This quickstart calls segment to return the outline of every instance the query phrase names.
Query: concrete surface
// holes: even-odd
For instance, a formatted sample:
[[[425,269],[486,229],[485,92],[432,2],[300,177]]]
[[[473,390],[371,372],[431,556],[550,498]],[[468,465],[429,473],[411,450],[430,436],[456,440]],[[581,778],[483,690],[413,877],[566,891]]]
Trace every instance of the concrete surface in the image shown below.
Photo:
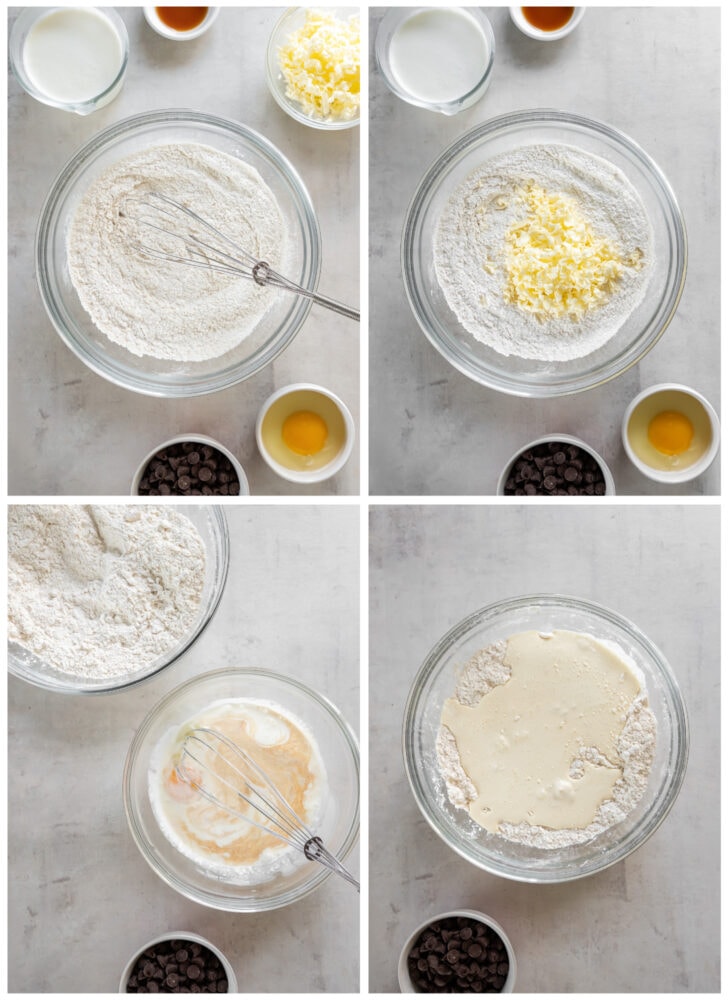
[[[252,494],[313,495],[359,493],[359,446],[339,475],[322,484],[304,487],[281,480],[262,461],[255,442],[255,420],[261,404],[276,389],[291,382],[310,381],[334,390],[352,410],[358,430],[359,360],[359,325],[315,306],[292,344],[275,362],[249,380],[220,393],[183,400],[157,399],[120,389],[89,370],[60,340],[44,310],[35,281],[33,241],[39,214],[50,185],[72,154],[100,130],[130,115],[165,108],[189,108],[237,120],[266,136],[293,164],[307,186],[319,219],[322,239],[321,291],[354,305],[359,303],[359,128],[327,133],[295,122],[273,101],[264,78],[267,39],[283,8],[224,8],[209,31],[197,40],[175,42],[160,37],[145,22],[141,7],[120,9],[130,36],[129,68],[122,92],[110,105],[85,118],[40,104],[25,93],[11,74],[8,82],[9,210],[9,492],[14,495],[128,495],[133,474],[143,457],[156,445],[180,433],[198,432],[219,440],[237,455],[247,474]]]
[[[389,92],[370,55],[370,495],[493,495],[502,466],[526,443],[548,432],[575,433],[597,450],[612,468],[618,494],[717,495],[720,491],[719,462],[694,482],[668,488],[645,478],[632,467],[621,446],[620,427],[625,407],[644,386],[675,380],[699,390],[718,408],[720,403],[720,283],[719,260],[720,174],[720,11],[714,7],[589,7],[580,25],[563,40],[541,43],[523,36],[511,22],[507,7],[484,8],[495,32],[496,53],[491,85],[479,104],[451,118],[406,104]],[[482,122],[505,112],[535,107],[563,109],[602,120],[632,136],[665,171],[684,215],[688,234],[688,271],[684,292],[675,317],[657,345],[637,366],[601,387],[570,397],[545,401],[507,396],[478,385],[456,371],[428,342],[409,309],[400,274],[400,240],[407,207],[424,172],[457,137]],[[370,49],[382,11],[370,10]]]
[[[545,507],[541,506],[374,507],[370,519],[370,775],[370,880],[369,985],[372,992],[397,991],[397,960],[408,935],[431,914],[472,907],[496,918],[510,938],[517,958],[517,993],[707,993],[720,991],[720,514],[718,506]],[[409,688],[428,651],[445,632],[472,611],[503,598],[535,592],[559,592],[597,601],[626,616],[653,640],[671,664],[686,703],[691,734],[690,756],[684,784],[664,824],[630,857],[599,874],[567,884],[545,886],[522,884],[491,876],[460,858],[435,834],[420,813],[405,777],[400,748],[402,717]]]
[[[10,993],[116,993],[123,968],[136,950],[154,937],[172,930],[196,931],[216,944],[233,964],[241,992],[358,992],[359,895],[334,875],[312,895],[290,906],[269,913],[236,915],[210,909],[180,896],[155,874],[138,851],[127,826],[122,799],[122,770],[129,745],[137,727],[161,697],[196,674],[228,665],[263,667],[295,677],[329,697],[357,732],[359,705],[359,545],[358,512],[350,507],[235,507],[227,511],[231,543],[230,575],[217,614],[188,655],[155,678],[123,693],[88,697],[66,696],[43,691],[11,677],[9,684],[9,912],[8,983]],[[357,846],[348,858],[353,871],[359,871]]]

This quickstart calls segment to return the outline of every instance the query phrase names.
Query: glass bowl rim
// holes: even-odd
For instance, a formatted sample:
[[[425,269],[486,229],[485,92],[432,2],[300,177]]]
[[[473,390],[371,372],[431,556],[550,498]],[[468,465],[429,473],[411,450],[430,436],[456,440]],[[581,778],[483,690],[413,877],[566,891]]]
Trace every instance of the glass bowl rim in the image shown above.
[[[645,357],[661,338],[673,320],[681,299],[686,279],[688,254],[686,224],[676,196],[665,174],[653,158],[634,140],[624,132],[596,118],[552,108],[536,108],[512,111],[493,117],[466,131],[442,151],[426,170],[417,185],[405,213],[400,244],[400,264],[404,288],[411,311],[418,325],[430,343],[449,364],[466,377],[480,385],[510,395],[532,398],[559,398],[596,388],[623,374]],[[431,326],[419,304],[422,297],[418,288],[415,235],[440,180],[455,163],[489,136],[503,134],[530,124],[537,126],[559,126],[570,127],[607,139],[633,156],[656,183],[668,212],[669,223],[676,236],[676,280],[666,296],[667,310],[649,339],[619,361],[614,358],[598,376],[570,375],[558,384],[545,386],[535,383],[524,383],[520,377],[475,367],[470,360],[454,354],[451,348]]]
[[[210,680],[228,676],[260,676],[295,688],[322,708],[335,723],[349,750],[355,774],[354,793],[355,803],[341,847],[336,856],[343,862],[358,841],[361,796],[359,743],[354,731],[337,706],[327,697],[295,678],[262,668],[227,667],[198,674],[175,687],[154,704],[137,728],[128,749],[123,768],[122,785],[124,808],[129,829],[140,854],[155,873],[170,887],[185,897],[205,906],[227,912],[261,912],[280,908],[302,899],[318,888],[333,872],[320,865],[310,881],[297,888],[267,899],[256,898],[253,905],[244,897],[223,898],[211,892],[190,887],[168,870],[163,860],[159,860],[155,851],[150,851],[137,819],[135,801],[131,786],[131,775],[144,739],[162,711],[180,695],[193,687]]]
[[[207,510],[211,512],[220,563],[220,571],[215,582],[215,589],[209,610],[185,643],[173,657],[147,673],[132,677],[121,683],[116,683],[90,688],[52,683],[38,675],[31,675],[18,671],[8,656],[8,671],[16,678],[39,688],[63,695],[95,696],[113,694],[127,690],[150,680],[182,658],[192,647],[211,623],[217,611],[225,589],[229,572],[230,556],[230,541],[228,524],[222,506],[215,504],[196,504],[192,505],[181,505],[177,509],[184,514],[185,507],[193,507]]]
[[[89,354],[85,347],[67,327],[59,313],[46,266],[47,250],[52,227],[56,222],[57,212],[71,191],[74,178],[89,158],[111,148],[140,129],[157,126],[190,125],[213,129],[242,140],[275,169],[295,194],[296,213],[305,231],[306,252],[310,257],[310,273],[305,285],[313,291],[317,287],[321,269],[321,230],[310,194],[300,174],[283,152],[262,134],[233,119],[185,108],[166,108],[133,114],[113,123],[93,135],[74,152],[53,179],[41,207],[35,233],[34,259],[38,289],[47,315],[61,340],[91,371],[119,387],[153,397],[180,399],[222,391],[256,375],[275,360],[292,342],[306,321],[313,304],[306,296],[299,296],[285,336],[271,335],[265,353],[249,371],[249,361],[238,361],[230,371],[195,376],[175,386],[157,381],[137,366],[133,372],[120,373],[117,365]]]
[[[624,616],[597,602],[558,593],[533,593],[493,602],[471,613],[451,627],[429,650],[412,682],[406,700],[401,733],[401,745],[405,770],[411,791],[421,813],[431,828],[448,847],[474,866],[493,875],[515,881],[534,884],[559,884],[584,878],[602,871],[627,857],[645,843],[667,817],[682,786],[688,762],[690,739],[686,705],[670,664],[656,645],[641,629]],[[531,875],[525,870],[504,870],[490,859],[475,858],[459,844],[450,839],[449,831],[431,806],[417,771],[413,746],[416,714],[425,685],[437,671],[440,662],[454,641],[466,635],[483,622],[491,621],[503,612],[515,611],[536,604],[549,608],[568,608],[594,615],[627,632],[650,656],[657,668],[676,718],[676,752],[675,770],[667,783],[659,814],[639,836],[613,857],[607,857],[587,869],[568,874],[559,873],[554,877],[543,871]]]

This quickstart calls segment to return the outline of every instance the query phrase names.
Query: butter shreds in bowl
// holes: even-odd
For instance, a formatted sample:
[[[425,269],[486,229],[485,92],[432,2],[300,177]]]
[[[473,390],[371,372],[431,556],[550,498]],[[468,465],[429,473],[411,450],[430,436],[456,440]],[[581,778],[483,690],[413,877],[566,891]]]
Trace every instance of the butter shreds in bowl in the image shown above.
[[[358,125],[360,112],[360,24],[358,14],[352,14],[351,8],[291,8],[278,21],[270,37],[267,55],[267,78],[272,95],[280,106],[296,120],[319,129],[344,129]]]

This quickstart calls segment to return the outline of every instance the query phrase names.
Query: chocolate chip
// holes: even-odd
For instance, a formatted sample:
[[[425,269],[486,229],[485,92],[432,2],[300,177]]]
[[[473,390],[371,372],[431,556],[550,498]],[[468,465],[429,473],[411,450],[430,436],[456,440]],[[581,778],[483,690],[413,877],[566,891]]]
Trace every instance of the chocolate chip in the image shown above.
[[[126,992],[228,992],[227,979],[220,970],[220,962],[210,950],[193,942],[174,940],[157,944],[146,950],[136,961],[127,981]],[[194,954],[194,961],[187,961]]]
[[[227,457],[211,446],[190,442],[183,442],[168,447],[155,454],[143,470],[138,489],[139,496],[193,495],[240,495],[240,486],[237,475]]]
[[[415,941],[408,954],[407,965],[415,992],[500,992],[505,982],[505,976],[498,985],[494,985],[499,967],[504,964],[507,973],[508,959],[504,943],[497,934],[479,921],[466,917],[444,919],[426,928]],[[490,953],[494,958],[491,972],[489,968]]]
[[[569,495],[576,496],[605,495],[606,485],[600,465],[589,453],[575,445],[553,441],[534,446],[517,457],[506,475],[504,494],[509,496],[538,495],[564,496]],[[533,461],[525,461],[528,455]]]

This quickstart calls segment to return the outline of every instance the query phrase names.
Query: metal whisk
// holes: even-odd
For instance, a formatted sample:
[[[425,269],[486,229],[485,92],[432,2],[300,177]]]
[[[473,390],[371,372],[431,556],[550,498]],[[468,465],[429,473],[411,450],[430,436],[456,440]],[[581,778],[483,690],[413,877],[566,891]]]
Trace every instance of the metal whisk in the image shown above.
[[[166,238],[160,247],[140,240],[135,247],[147,256],[167,262],[202,268],[219,273],[251,279],[261,286],[269,285],[289,291],[307,298],[339,314],[358,321],[360,317],[359,311],[320,293],[309,290],[278,273],[267,262],[258,259],[192,210],[159,192],[153,191],[128,199],[123,216],[147,230],[161,234]]]
[[[359,890],[360,884],[332,853],[326,849],[321,838],[315,835],[304,823],[265,772],[248,753],[219,731],[204,727],[193,729],[185,738],[176,771],[178,776],[208,801],[229,814],[245,821],[301,851],[308,860],[316,861],[343,878]],[[210,791],[209,784],[223,786],[248,805],[261,817],[260,821],[223,802],[219,796]],[[233,759],[223,754],[222,746],[229,751]]]

